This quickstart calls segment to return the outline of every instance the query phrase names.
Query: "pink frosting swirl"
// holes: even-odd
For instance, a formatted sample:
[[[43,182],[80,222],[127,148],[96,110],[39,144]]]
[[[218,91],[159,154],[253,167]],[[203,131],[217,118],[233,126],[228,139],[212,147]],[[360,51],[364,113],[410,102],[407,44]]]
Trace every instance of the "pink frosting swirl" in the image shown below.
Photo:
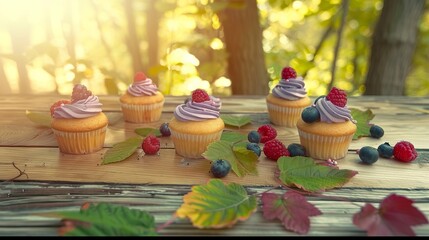
[[[272,91],[272,94],[276,97],[289,100],[297,100],[305,97],[307,94],[305,87],[305,84],[302,77],[296,77],[298,78],[281,79],[281,81],[276,85]]]
[[[352,117],[351,112],[348,108],[347,106],[341,107],[337,106],[330,101],[325,98],[327,97],[323,97],[317,100],[316,101],[315,106],[319,112],[320,114],[320,120],[323,122],[330,122],[328,123],[339,122],[352,121],[353,123],[357,123],[356,122]]]
[[[76,102],[68,104],[64,104],[54,109],[53,116],[55,118],[64,118],[68,119],[75,118],[87,118],[93,116],[94,116],[102,111],[102,103],[100,103],[99,98],[96,96],[92,95],[88,97],[88,98],[76,101]]]
[[[128,93],[134,96],[151,96],[156,94],[158,90],[157,86],[154,84],[153,83],[151,79],[147,78],[144,80],[140,81],[136,81],[128,87]]]
[[[220,99],[212,96],[211,95],[210,100],[202,102],[195,102],[190,100],[183,104],[177,106],[174,112],[174,115],[178,121],[202,121],[210,119],[214,119],[219,118],[220,115],[221,103]]]

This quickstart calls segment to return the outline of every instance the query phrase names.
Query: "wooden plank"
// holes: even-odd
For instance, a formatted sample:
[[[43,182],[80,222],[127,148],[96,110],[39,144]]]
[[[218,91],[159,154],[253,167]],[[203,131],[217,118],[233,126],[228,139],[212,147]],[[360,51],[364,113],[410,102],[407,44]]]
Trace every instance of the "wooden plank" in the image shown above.
[[[57,148],[37,148],[25,147],[25,154],[17,147],[0,147],[0,156],[7,156],[0,159],[0,180],[6,180],[11,179],[18,175],[18,171],[12,166],[13,161],[19,169],[24,170],[28,177],[22,176],[17,180],[46,181],[91,182],[98,183],[106,182],[111,183],[154,184],[186,184],[191,185],[204,183],[211,177],[209,173],[210,161],[203,159],[185,159],[177,155],[173,149],[161,149],[160,155],[144,156],[139,158],[137,152],[124,161],[106,165],[100,165],[102,156],[106,149],[96,153],[85,155],[70,155],[60,153]],[[361,165],[358,155],[351,151],[346,158],[338,161],[339,169],[348,169],[360,172],[350,180],[345,186],[352,187],[375,188],[427,188],[429,182],[425,169],[428,163],[424,163],[416,161],[407,164],[392,160],[380,158],[374,165]],[[239,177],[232,172],[223,180],[253,186],[274,186],[278,185],[274,177],[274,172],[277,168],[276,162],[269,160],[262,154],[257,165],[258,176],[251,176]]]

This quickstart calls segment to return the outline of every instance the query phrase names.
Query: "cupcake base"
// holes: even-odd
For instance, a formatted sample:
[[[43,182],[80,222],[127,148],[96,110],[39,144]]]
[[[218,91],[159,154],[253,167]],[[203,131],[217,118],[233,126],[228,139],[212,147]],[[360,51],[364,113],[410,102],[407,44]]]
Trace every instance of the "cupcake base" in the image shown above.
[[[356,130],[356,125],[350,121],[348,121],[341,123],[332,123],[318,122],[309,124],[299,119],[297,125],[301,145],[305,147],[307,155],[315,159],[325,160],[329,159],[336,160],[344,158],[347,154],[349,146],[353,138],[353,136]]]
[[[127,104],[123,103],[122,102],[121,107],[123,114],[124,120],[128,122],[135,123],[148,123],[158,121],[161,117],[164,101],[161,101],[163,102],[153,104],[145,105],[139,105]]]
[[[201,154],[206,151],[209,144],[218,140],[220,140],[224,127],[224,123],[222,119],[219,118],[197,122],[182,122],[175,119],[170,121],[169,126],[171,134],[171,138],[175,146],[176,153],[186,158],[202,158]]]
[[[95,152],[103,148],[107,126],[92,131],[80,132],[67,132],[53,129],[54,134],[56,138],[58,145],[60,151],[64,153],[71,154],[86,154],[90,153]]]
[[[295,127],[298,120],[301,116],[303,109],[311,105],[311,99],[307,96],[301,99],[297,100],[288,100],[280,99],[275,97],[271,94],[269,94],[266,99],[267,107],[270,120],[273,124],[278,126]]]

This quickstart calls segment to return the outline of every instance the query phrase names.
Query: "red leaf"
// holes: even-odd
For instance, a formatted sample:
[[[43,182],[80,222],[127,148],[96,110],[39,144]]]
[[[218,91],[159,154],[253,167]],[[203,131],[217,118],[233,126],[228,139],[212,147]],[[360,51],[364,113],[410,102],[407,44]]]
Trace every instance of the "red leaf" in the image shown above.
[[[353,223],[359,228],[367,231],[368,236],[415,236],[415,234],[411,227],[412,226],[429,223],[425,215],[412,205],[413,201],[403,196],[391,194],[381,202],[379,209],[367,203],[364,207],[362,207],[360,212],[356,213],[353,217]]]
[[[297,193],[292,191],[287,191],[283,196],[271,193],[263,193],[261,198],[263,206],[263,217],[269,220],[279,219],[287,230],[293,231],[300,234],[304,234],[308,233],[310,226],[310,216],[316,216],[322,214],[320,210],[313,205],[307,201],[305,197]]]

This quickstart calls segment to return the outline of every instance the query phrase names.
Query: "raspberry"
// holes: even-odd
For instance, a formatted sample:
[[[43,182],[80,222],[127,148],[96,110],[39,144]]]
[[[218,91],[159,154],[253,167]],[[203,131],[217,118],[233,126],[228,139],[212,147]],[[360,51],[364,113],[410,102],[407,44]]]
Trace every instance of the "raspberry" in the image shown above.
[[[165,122],[161,124],[159,129],[161,134],[163,135],[161,136],[167,137],[171,135],[171,133],[169,127],[169,123]]]
[[[210,98],[206,91],[202,89],[197,89],[192,92],[192,101],[197,102],[202,102],[210,100]]]
[[[297,76],[296,71],[291,67],[284,67],[281,74],[282,78],[283,79],[288,80],[286,79],[292,78],[296,78]]]
[[[283,156],[290,156],[289,152],[283,143],[276,139],[274,139],[269,141],[264,144],[263,151],[266,157],[269,159],[277,161],[278,159],[279,158]]]
[[[137,72],[134,77],[134,82],[137,82],[146,80],[147,77],[146,76],[143,72]]]
[[[160,147],[160,143],[159,139],[152,135],[148,135],[143,141],[141,146],[143,150],[145,153],[146,154],[152,155],[157,153],[159,151]]]
[[[402,162],[409,162],[415,160],[418,155],[415,149],[413,144],[407,141],[401,141],[397,143],[396,143],[393,149],[393,154],[395,159]]]
[[[57,103],[52,104],[50,108],[51,116],[53,116],[54,112],[54,111],[56,108],[61,106],[65,104],[70,104],[70,101],[68,100],[60,100],[56,102]]]
[[[253,130],[249,132],[248,135],[248,141],[252,143],[259,143],[261,138],[259,133],[256,131]]]
[[[230,172],[231,168],[231,167],[230,163],[226,160],[220,159],[218,159],[212,162],[210,170],[212,174],[215,178],[222,178],[226,176]]]
[[[267,124],[259,127],[257,131],[260,135],[261,139],[260,141],[261,143],[265,143],[272,139],[276,138],[277,134],[277,133],[276,129],[272,126],[268,124]]]
[[[88,90],[87,90],[86,86],[85,86],[81,84],[76,84],[73,89],[73,90],[71,98],[71,102],[73,103],[77,101],[85,99],[92,95],[92,92]]]
[[[347,102],[347,94],[345,93],[346,92],[335,87],[333,87],[330,91],[326,97],[326,99],[330,101],[335,105],[341,107],[342,107],[346,106]]]

